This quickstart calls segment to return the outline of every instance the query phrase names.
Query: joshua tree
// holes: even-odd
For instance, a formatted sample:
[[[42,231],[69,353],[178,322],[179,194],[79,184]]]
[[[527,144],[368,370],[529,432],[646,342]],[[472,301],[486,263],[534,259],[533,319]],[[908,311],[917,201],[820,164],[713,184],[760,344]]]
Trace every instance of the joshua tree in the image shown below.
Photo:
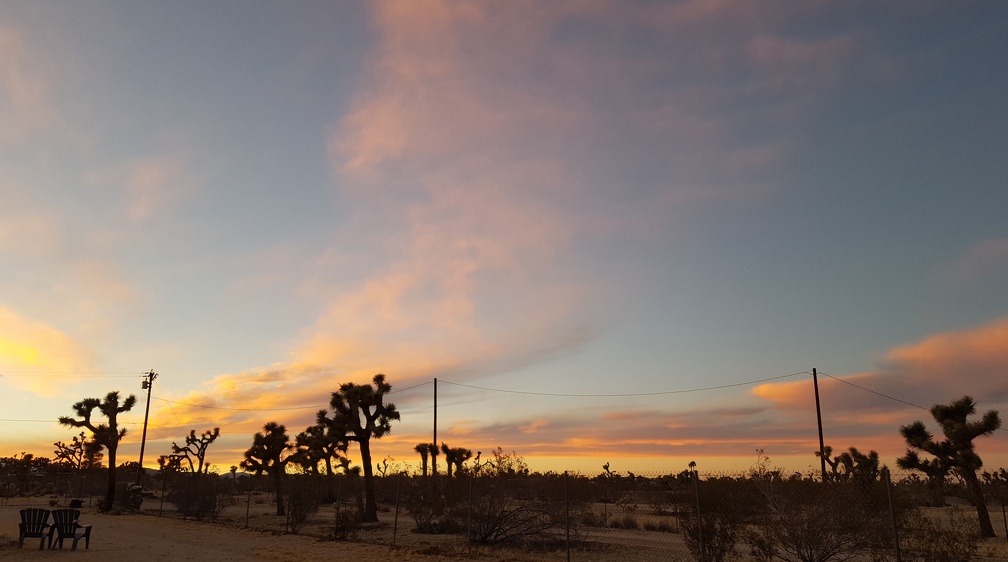
[[[447,467],[447,474],[448,478],[452,478],[453,466],[456,477],[460,474],[463,468],[463,464],[472,457],[472,451],[463,447],[451,448],[442,442],[441,451],[444,453]]]
[[[260,475],[265,472],[273,477],[277,504],[276,515],[285,515],[282,483],[283,476],[290,457],[283,458],[284,453],[291,451],[293,447],[288,443],[289,439],[284,425],[273,422],[269,422],[264,425],[263,432],[255,434],[252,445],[244,454],[245,458],[241,463],[241,469]]]
[[[116,390],[107,394],[103,401],[96,398],[86,398],[74,404],[73,408],[75,412],[81,419],[65,416],[58,418],[60,424],[72,427],[84,427],[92,432],[93,440],[106,448],[108,452],[108,480],[105,500],[101,506],[101,510],[108,511],[112,509],[115,495],[116,473],[116,454],[118,445],[127,432],[125,428],[120,429],[117,424],[117,414],[131,410],[137,401],[135,395],[129,395],[120,405],[119,394]],[[92,413],[96,408],[106,417],[107,423],[95,425],[92,420]]]
[[[391,385],[385,382],[385,374],[376,374],[373,378],[373,385],[360,385],[353,383],[343,383],[337,392],[333,392],[330,405],[334,411],[333,423],[345,429],[343,434],[347,440],[356,441],[359,445],[364,476],[366,500],[363,522],[377,522],[377,511],[370,446],[370,438],[378,439],[391,431],[391,422],[401,418],[393,403],[384,404],[384,397],[391,389]]]
[[[80,432],[79,436],[74,436],[71,443],[67,444],[59,441],[54,444],[54,462],[74,471],[100,467],[101,461],[103,457],[101,444],[93,440],[88,440],[84,432]]]
[[[824,446],[824,459],[831,469],[830,478],[835,481],[853,480],[860,483],[868,484],[877,480],[880,473],[878,452],[870,450],[867,456],[854,447],[850,447],[848,451],[831,458],[833,450],[831,446]],[[817,450],[814,455],[821,456]]]
[[[431,449],[436,447],[433,443],[418,443],[413,449],[420,454],[421,460],[422,476],[426,479],[428,470],[428,455]]]
[[[995,536],[977,471],[982,467],[982,460],[975,451],[973,440],[978,437],[991,434],[1002,426],[997,410],[990,410],[978,421],[967,421],[968,417],[976,413],[976,402],[969,396],[965,396],[949,404],[935,404],[929,411],[942,428],[945,439],[938,442],[920,420],[899,428],[908,445],[906,455],[897,459],[899,468],[919,470],[926,473],[932,479],[946,476],[951,470],[961,477],[966,487],[968,501],[976,507],[981,535],[987,537]],[[917,451],[929,453],[934,459],[922,459]]]
[[[186,438],[186,447],[179,447],[174,441],[172,444],[172,450],[174,455],[180,455],[186,459],[191,472],[200,473],[203,471],[206,451],[209,445],[215,441],[220,435],[220,428],[217,427],[212,430],[207,430],[202,433],[200,437],[196,437],[195,430],[190,430],[190,434]],[[194,458],[197,462],[194,469]]]

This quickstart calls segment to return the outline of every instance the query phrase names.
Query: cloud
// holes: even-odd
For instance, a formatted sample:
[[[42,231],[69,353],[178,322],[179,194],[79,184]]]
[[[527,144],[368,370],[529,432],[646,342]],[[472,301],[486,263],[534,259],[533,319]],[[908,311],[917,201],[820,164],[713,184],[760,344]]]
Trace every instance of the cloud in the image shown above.
[[[65,389],[44,374],[49,371],[61,374],[87,372],[91,364],[91,353],[75,340],[53,326],[21,317],[10,309],[0,306],[0,375],[4,375],[4,382],[12,387],[29,392],[41,397],[50,397],[62,395]]]
[[[979,281],[993,277],[996,273],[1004,271],[1008,265],[1008,238],[990,238],[982,241],[969,248],[959,257],[943,269],[941,273],[941,279],[951,286],[960,287],[964,285],[972,285]]]
[[[838,445],[845,442],[863,449],[872,446],[896,454],[901,453],[904,446],[897,429],[915,420],[933,423],[927,409],[938,403],[946,403],[968,394],[977,399],[979,411],[1008,408],[1008,380],[999,374],[1008,372],[1008,316],[974,328],[931,335],[920,341],[891,349],[886,354],[878,371],[850,375],[820,376],[819,385],[824,423],[828,428],[829,442]],[[752,390],[753,395],[769,402],[776,411],[814,413],[813,391],[809,380],[795,382],[763,384]],[[1003,449],[995,444],[989,444],[988,450]]]
[[[171,212],[194,195],[197,189],[197,180],[193,177],[192,172],[185,159],[179,156],[162,155],[137,160],[91,171],[84,177],[84,182],[90,185],[116,188],[123,191],[127,199],[125,213],[130,222],[138,222],[159,217],[160,215]]]
[[[42,77],[31,70],[36,65],[20,32],[0,23],[0,120],[5,124],[0,130],[0,142],[9,143],[20,142],[52,123],[54,118],[48,85]]]

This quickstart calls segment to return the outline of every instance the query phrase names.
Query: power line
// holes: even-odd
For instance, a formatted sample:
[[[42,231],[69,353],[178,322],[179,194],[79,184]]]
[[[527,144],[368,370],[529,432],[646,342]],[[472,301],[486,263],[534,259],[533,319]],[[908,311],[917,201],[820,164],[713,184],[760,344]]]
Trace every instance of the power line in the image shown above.
[[[835,377],[819,370],[818,373],[835,380],[873,394],[910,406],[924,410],[929,411],[930,409],[889,395],[870,389],[840,378]]]
[[[387,394],[391,394],[405,392],[417,388],[424,386],[433,384],[433,381],[426,381],[406,388],[394,390],[389,391]]]
[[[792,377],[803,374],[811,374],[807,371],[743,382],[699,388],[639,393],[609,393],[591,394],[569,393],[552,393],[501,389],[456,383],[440,379],[439,381],[447,384],[481,390],[506,393],[527,395],[561,397],[629,397],[652,396],[680,394],[699,392],[745,386]]]
[[[82,373],[74,371],[3,371],[0,375],[7,377],[66,377],[89,378],[129,378],[142,375],[133,373],[129,374],[125,373]]]

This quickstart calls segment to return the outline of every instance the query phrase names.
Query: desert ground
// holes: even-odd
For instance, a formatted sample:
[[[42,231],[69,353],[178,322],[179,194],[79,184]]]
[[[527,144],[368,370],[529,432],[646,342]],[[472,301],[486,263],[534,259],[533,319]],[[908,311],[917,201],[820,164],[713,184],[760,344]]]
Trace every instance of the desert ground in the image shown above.
[[[460,536],[411,533],[414,522],[406,513],[400,513],[396,529],[394,512],[380,512],[381,524],[361,530],[357,538],[339,541],[322,539],[326,524],[334,514],[332,506],[324,506],[310,524],[298,534],[284,533],[285,517],[275,515],[275,506],[268,502],[233,505],[214,523],[181,519],[167,503],[162,514],[158,500],[145,501],[140,514],[102,514],[93,506],[83,506],[80,521],[93,526],[90,548],[85,550],[82,540],[76,552],[69,552],[70,544],[66,543],[63,551],[38,550],[39,539],[26,539],[23,549],[17,549],[19,510],[25,507],[49,507],[44,498],[12,498],[6,505],[0,506],[0,559],[37,560],[65,559],[102,561],[131,559],[160,560],[192,559],[204,562],[250,560],[290,560],[339,557],[366,561],[405,560],[429,561],[452,560],[521,561],[566,560],[566,549],[547,550],[470,546]],[[598,542],[575,548],[571,560],[588,561],[612,560],[632,555],[636,560],[690,560],[677,535],[613,529],[592,529],[592,537]],[[249,528],[244,527],[248,508]]]
[[[275,515],[275,505],[267,501],[242,503],[229,507],[215,523],[181,519],[170,504],[161,505],[158,500],[146,500],[139,514],[104,514],[88,504],[82,508],[81,523],[93,525],[90,549],[85,549],[82,540],[76,552],[70,552],[69,541],[62,550],[39,550],[39,539],[27,539],[23,549],[17,549],[19,510],[25,507],[49,507],[46,498],[12,498],[0,508],[0,560],[79,560],[83,561],[192,559],[207,562],[250,560],[296,560],[339,556],[344,559],[374,561],[416,561],[473,560],[520,562],[567,561],[567,552],[562,546],[549,549],[471,546],[460,536],[411,533],[414,522],[406,513],[400,513],[396,524],[394,511],[381,511],[379,524],[363,528],[356,538],[337,541],[324,538],[335,513],[333,506],[323,506],[299,534],[284,533],[286,518]],[[593,527],[587,529],[587,541],[572,549],[570,560],[592,562],[632,558],[636,562],[656,561],[671,562],[692,560],[678,533],[672,533]],[[1008,544],[999,530],[999,538],[984,541],[976,559],[981,562],[1008,560]]]

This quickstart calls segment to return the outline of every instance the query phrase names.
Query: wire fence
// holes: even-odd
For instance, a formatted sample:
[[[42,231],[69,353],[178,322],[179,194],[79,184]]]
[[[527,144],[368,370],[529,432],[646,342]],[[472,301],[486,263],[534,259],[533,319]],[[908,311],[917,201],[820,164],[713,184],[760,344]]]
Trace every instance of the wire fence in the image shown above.
[[[374,477],[377,522],[365,522],[367,495],[362,476],[270,475],[168,473],[144,477],[143,488],[121,481],[116,496],[116,509],[163,517],[191,518],[273,532],[306,534],[329,540],[355,540],[394,546],[435,545],[438,551],[463,555],[476,549],[517,547],[544,560],[609,560],[632,553],[635,560],[694,560],[716,562],[732,559],[806,561],[816,560],[923,561],[1007,560],[1008,552],[1004,482],[986,481],[987,510],[997,538],[981,538],[978,509],[968,503],[969,491],[963,482],[930,482],[912,473],[889,474],[887,470],[857,478],[826,482],[806,475],[754,470],[741,475],[682,473],[645,475],[626,474],[528,473],[437,475],[390,475]],[[4,502],[64,504],[73,500],[95,507],[103,496],[106,483],[99,471],[85,475],[3,476]]]

